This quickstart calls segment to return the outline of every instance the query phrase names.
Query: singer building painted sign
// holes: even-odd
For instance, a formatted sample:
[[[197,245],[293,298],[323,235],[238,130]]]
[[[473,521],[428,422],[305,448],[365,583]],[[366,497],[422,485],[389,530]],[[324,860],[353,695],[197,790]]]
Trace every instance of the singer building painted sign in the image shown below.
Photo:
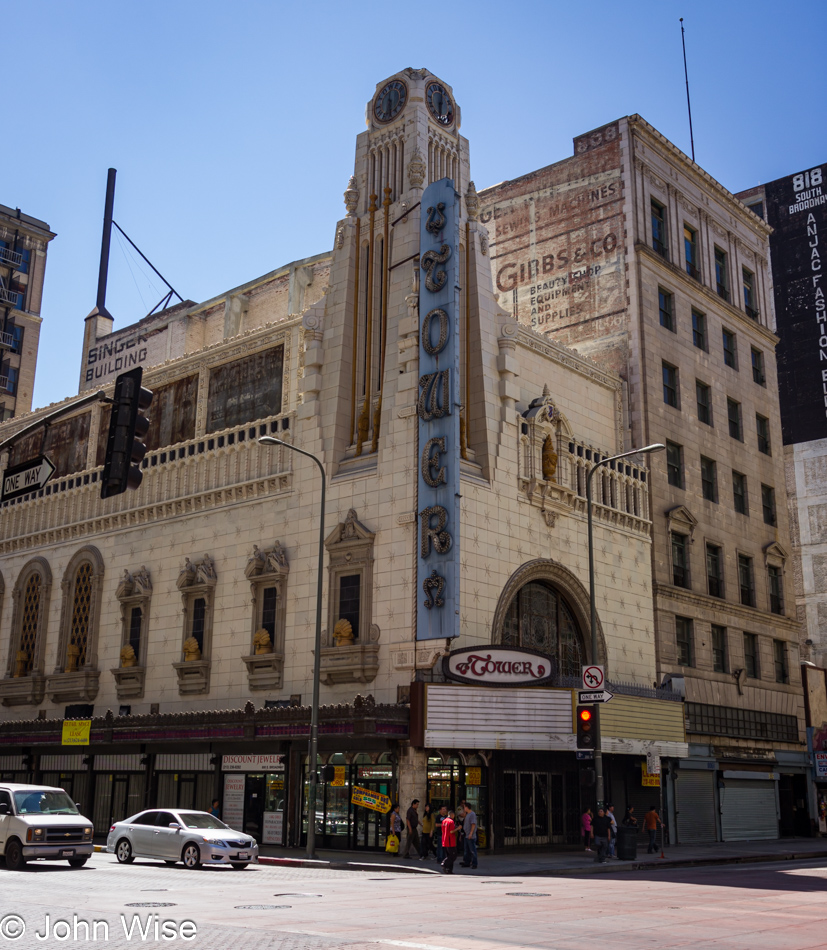
[[[417,639],[440,639],[457,635],[459,611],[460,425],[459,384],[459,198],[451,179],[442,179],[429,186],[423,194],[420,242],[421,271],[419,297],[420,329],[418,419],[420,461],[418,468],[418,506],[419,538],[417,569],[417,583],[420,599],[417,615]]]

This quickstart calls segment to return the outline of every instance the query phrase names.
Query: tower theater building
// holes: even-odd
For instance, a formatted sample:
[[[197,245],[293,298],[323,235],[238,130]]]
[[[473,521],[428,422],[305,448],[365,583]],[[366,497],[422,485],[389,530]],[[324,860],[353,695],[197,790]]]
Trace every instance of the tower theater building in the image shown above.
[[[3,470],[43,451],[58,469],[46,488],[0,506],[1,773],[65,785],[93,813],[97,832],[146,805],[205,805],[218,793],[225,818],[271,844],[299,844],[314,819],[322,848],[383,848],[388,817],[361,805],[362,789],[402,800],[475,801],[486,847],[566,845],[578,841],[580,811],[593,800],[590,763],[575,756],[574,707],[583,664],[602,665],[613,697],[600,715],[607,793],[618,806],[649,804],[647,760],[669,762],[671,797],[692,782],[712,800],[721,784],[764,808],[767,784],[775,792],[780,764],[800,754],[795,622],[769,608],[769,566],[783,572],[789,542],[783,505],[771,531],[752,492],[777,483],[778,453],[753,457],[751,419],[761,412],[777,445],[771,389],[746,379],[751,345],[769,355],[775,339],[766,325],[708,287],[714,243],[727,247],[730,289],[748,259],[764,306],[766,228],[699,169],[687,169],[686,203],[695,199],[699,279],[665,258],[648,235],[657,201],[675,247],[681,197],[666,186],[666,165],[685,160],[641,120],[626,120],[578,140],[565,174],[587,165],[587,187],[540,173],[477,195],[453,89],[426,69],[406,69],[379,83],[370,101],[329,251],[273,270],[202,303],[187,302],[118,330],[96,312],[85,324],[79,390],[110,392],[116,375],[139,364],[155,399],[139,490],[101,501],[100,479],[109,414],[105,404],[84,405],[42,434],[18,440],[0,461]],[[337,767],[313,817],[305,807],[317,572],[323,575],[320,759]],[[586,476],[596,462],[663,437],[681,448],[681,486],[672,483],[675,452],[649,467],[641,456],[606,465],[592,482],[598,651],[590,649]],[[661,409],[661,359],[712,389],[713,436],[691,421],[694,388],[681,390],[683,403]],[[562,212],[595,216],[564,247],[540,248],[538,236]],[[728,511],[728,464],[750,475],[749,515]],[[700,451],[718,462],[719,502],[705,497],[696,456]],[[62,720],[91,718],[88,747],[62,745]],[[706,306],[704,357],[688,332],[690,305]],[[742,399],[743,442],[728,434],[726,396]],[[677,331],[659,324],[656,287],[672,294]],[[723,362],[720,321],[738,337],[738,370]],[[567,309],[589,330],[548,333],[554,313]],[[771,676],[776,639],[787,649],[789,685]],[[313,454],[324,466],[328,502],[322,526],[320,473],[290,445]],[[708,591],[704,566],[717,545],[722,587]],[[657,186],[629,156],[633,136],[640,137]],[[744,630],[754,639],[757,666],[743,674]],[[716,660],[714,628],[725,629],[725,669]],[[554,196],[547,208],[529,196],[541,186]],[[749,710],[748,726],[731,727],[737,710]],[[324,535],[324,563],[316,557],[320,526]],[[263,434],[288,444],[262,445]],[[753,572],[737,573],[743,555]]]

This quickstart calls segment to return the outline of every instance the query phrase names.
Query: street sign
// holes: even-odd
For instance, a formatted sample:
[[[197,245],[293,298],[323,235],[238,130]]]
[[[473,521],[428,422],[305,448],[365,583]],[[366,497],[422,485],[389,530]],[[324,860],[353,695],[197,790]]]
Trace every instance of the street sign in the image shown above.
[[[584,705],[609,702],[612,699],[614,694],[606,690],[583,690],[578,692],[578,705]]]
[[[0,501],[7,501],[20,496],[43,488],[57,469],[48,457],[42,456],[38,458],[6,470],[3,476],[2,494],[0,492]]]
[[[599,690],[603,687],[605,679],[604,668],[599,665],[582,666],[582,688],[585,690]]]
[[[594,757],[594,752],[591,750],[576,750],[576,760],[592,760]]]

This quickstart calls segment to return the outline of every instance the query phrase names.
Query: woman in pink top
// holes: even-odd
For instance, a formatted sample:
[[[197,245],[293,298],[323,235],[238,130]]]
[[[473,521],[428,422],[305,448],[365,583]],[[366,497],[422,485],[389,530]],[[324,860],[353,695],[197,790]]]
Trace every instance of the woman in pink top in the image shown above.
[[[592,812],[590,808],[587,808],[581,816],[581,834],[584,840],[585,848],[586,852],[591,851],[590,845],[592,838]]]

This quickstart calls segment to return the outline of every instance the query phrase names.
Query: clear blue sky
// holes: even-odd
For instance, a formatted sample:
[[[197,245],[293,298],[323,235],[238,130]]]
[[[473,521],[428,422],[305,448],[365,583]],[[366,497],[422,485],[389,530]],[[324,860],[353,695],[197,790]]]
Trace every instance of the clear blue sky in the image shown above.
[[[470,139],[473,176],[478,189],[570,156],[572,137],[622,115],[639,113],[688,154],[689,144],[679,18],[685,17],[697,161],[732,192],[827,161],[824,54],[827,3],[822,2],[642,0],[630,3],[510,2],[362,3],[144,0],[138,3],[43,0],[26,3],[5,1],[6,23],[14,21],[14,56],[7,50],[5,139],[0,165],[0,202],[44,219],[58,235],[50,247],[34,405],[41,406],[76,393],[84,319],[95,300],[106,169],[118,168],[115,218],[184,297],[201,301],[293,260],[330,249],[353,159],[354,138],[364,127],[364,108],[378,81],[406,66],[426,67],[452,85],[462,112],[462,132]],[[160,297],[114,240],[107,305],[120,327],[140,319]]]

